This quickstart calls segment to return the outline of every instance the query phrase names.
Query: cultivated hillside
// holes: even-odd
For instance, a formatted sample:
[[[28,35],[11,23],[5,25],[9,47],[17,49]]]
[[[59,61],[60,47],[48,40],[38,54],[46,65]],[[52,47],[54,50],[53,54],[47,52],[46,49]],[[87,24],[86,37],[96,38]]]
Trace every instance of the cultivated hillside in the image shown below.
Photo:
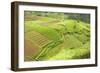
[[[76,59],[80,59],[89,58],[90,56],[90,24],[86,22],[79,20],[67,18],[67,16],[66,14],[66,18],[63,19],[54,17],[49,14],[48,16],[46,15],[35,15],[31,16],[27,15],[25,19],[25,61],[32,61],[37,60],[35,61],[52,60],[63,60]]]

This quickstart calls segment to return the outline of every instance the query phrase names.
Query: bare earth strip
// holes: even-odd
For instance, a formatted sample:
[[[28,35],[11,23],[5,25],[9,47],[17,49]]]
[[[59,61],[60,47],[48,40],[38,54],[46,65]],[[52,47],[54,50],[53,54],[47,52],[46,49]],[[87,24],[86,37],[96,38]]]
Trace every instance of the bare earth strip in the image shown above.
[[[40,51],[42,46],[48,43],[49,42],[48,38],[47,38],[41,34],[37,32],[33,31],[31,31],[26,33],[25,34],[25,49],[24,53],[25,51],[24,57],[25,55],[25,61],[30,61],[34,60],[34,56],[37,55]]]

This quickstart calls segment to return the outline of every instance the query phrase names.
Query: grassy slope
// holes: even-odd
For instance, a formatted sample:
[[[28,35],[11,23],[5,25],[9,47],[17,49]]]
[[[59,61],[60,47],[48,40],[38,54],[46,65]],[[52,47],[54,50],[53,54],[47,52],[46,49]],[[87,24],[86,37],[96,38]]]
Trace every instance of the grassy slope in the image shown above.
[[[38,21],[26,21],[25,24],[25,35],[26,33],[28,37],[27,36],[27,40],[29,38],[33,40],[31,40],[31,41],[36,44],[37,40],[38,42],[40,37],[41,40],[43,37],[47,39],[47,41],[42,41],[42,43],[46,43],[44,42],[49,43],[50,41],[54,41],[53,42],[52,44],[54,44],[49,47],[50,48],[46,47],[47,54],[46,52],[45,54],[40,56],[39,59],[40,60],[54,60],[58,59],[56,60],[61,59],[59,60],[64,59],[62,60],[67,59],[82,58],[86,58],[89,54],[89,41],[84,40],[84,39],[88,39],[88,37],[84,34],[81,32],[79,31],[83,31],[83,29],[85,30],[89,30],[89,28],[85,26],[90,25],[83,22],[81,22],[77,23],[76,21],[72,20],[66,20],[62,22],[63,21],[55,22],[57,23],[52,23],[52,26],[51,23],[46,23],[50,20],[51,21],[53,20],[48,18],[48,19],[47,21],[47,16],[45,20],[44,18]],[[64,38],[64,39],[63,43],[60,44],[52,48],[52,46],[54,46],[55,43],[56,45],[55,41],[57,41],[61,39],[62,39],[62,38],[61,34],[56,31],[55,29],[62,29],[60,30],[65,31],[65,29],[62,26],[63,23],[67,29],[66,30],[67,32],[72,32],[72,34],[70,34],[68,33]],[[35,34],[34,33],[27,34],[27,33],[29,32],[35,32]],[[35,37],[36,36],[33,36],[32,35],[35,35],[36,35],[37,32],[39,35]],[[39,45],[37,42],[38,45],[42,47],[43,45],[47,45],[45,44]],[[76,29],[72,29],[75,27],[76,24]],[[43,26],[43,24],[46,24],[46,26]],[[74,31],[78,32],[78,33],[74,33]],[[83,44],[83,41],[85,41],[85,44]],[[34,61],[34,57],[33,55],[33,59]],[[30,36],[31,36],[33,37],[30,38]],[[78,34],[79,32],[80,34]],[[42,38],[41,36],[42,34]],[[41,51],[41,48],[40,49]],[[50,50],[47,50],[48,49]]]

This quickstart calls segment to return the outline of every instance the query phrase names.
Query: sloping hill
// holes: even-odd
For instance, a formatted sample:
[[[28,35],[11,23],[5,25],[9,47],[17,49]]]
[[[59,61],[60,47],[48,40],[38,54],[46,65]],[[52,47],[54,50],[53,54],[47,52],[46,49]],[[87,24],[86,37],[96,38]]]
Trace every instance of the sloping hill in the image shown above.
[[[25,47],[26,51],[25,53],[26,53],[25,57],[27,59],[25,59],[26,61],[41,60],[59,60],[76,59],[80,59],[89,58],[90,56],[90,46],[89,42],[90,44],[90,38],[89,40],[90,36],[90,28],[89,24],[85,23],[80,21],[80,22],[75,21],[77,20],[67,20],[54,22],[53,17],[52,19],[50,18],[47,19],[43,18],[39,18],[38,22],[37,20],[31,21],[25,21],[25,43],[26,43]],[[29,53],[30,53],[28,56],[27,52],[27,50],[31,50],[31,52],[28,52]],[[50,23],[49,21],[50,19]],[[27,45],[28,44],[30,45]]]

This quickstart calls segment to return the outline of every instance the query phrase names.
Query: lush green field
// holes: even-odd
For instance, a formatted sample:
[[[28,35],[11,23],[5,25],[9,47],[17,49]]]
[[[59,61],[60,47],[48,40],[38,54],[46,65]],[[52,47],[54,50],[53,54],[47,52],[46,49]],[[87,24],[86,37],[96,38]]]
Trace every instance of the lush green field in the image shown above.
[[[81,59],[90,58],[90,24],[81,20],[77,19],[68,18],[68,14],[66,14],[66,18],[60,17],[65,15],[59,14],[54,16],[53,13],[47,14],[49,15],[44,15],[38,12],[39,13],[35,15],[29,14],[26,13],[25,20],[25,53],[24,58],[25,56],[25,61],[35,61],[52,60],[62,60],[77,59]]]

